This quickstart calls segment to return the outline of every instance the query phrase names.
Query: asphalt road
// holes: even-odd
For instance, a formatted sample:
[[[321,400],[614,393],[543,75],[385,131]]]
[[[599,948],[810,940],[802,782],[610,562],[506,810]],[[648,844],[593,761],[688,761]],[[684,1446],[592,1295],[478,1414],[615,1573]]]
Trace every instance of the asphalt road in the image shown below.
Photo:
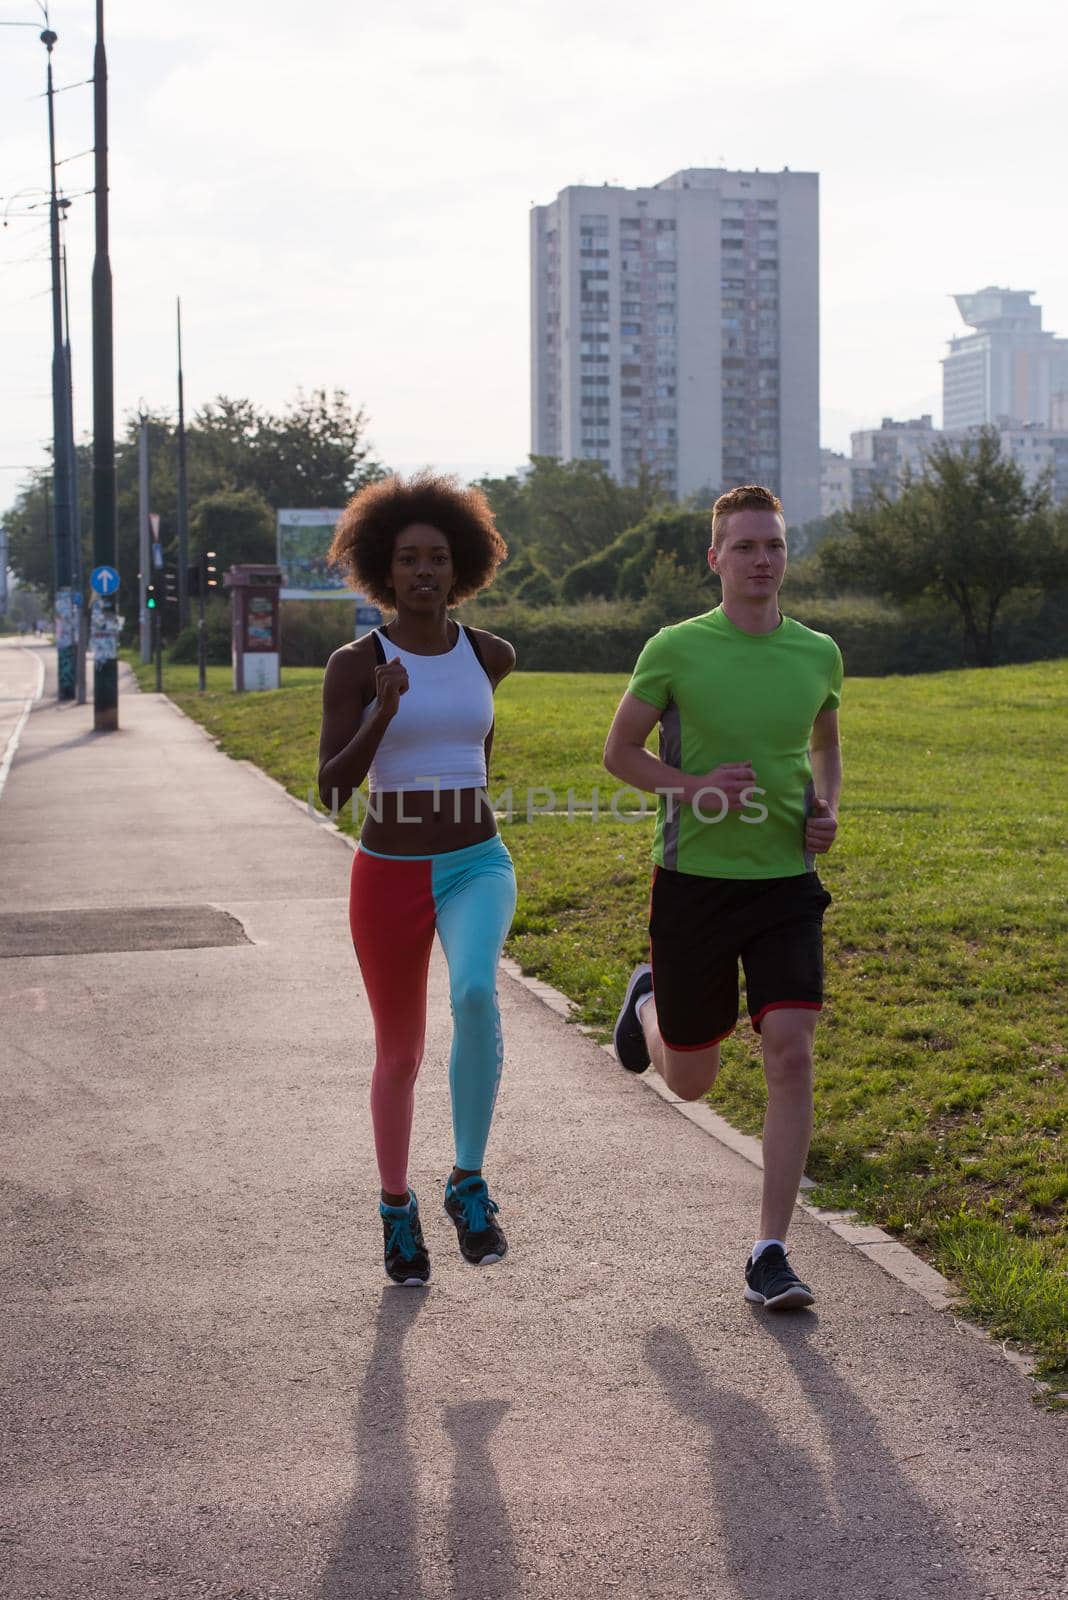
[[[1064,1421],[1035,1409],[1030,1386],[1000,1355],[807,1216],[797,1215],[794,1257],[819,1296],[815,1312],[772,1318],[743,1302],[741,1268],[753,1231],[760,1174],[637,1083],[515,981],[501,977],[507,1067],[487,1168],[513,1248],[503,1264],[479,1271],[461,1262],[440,1199],[451,1161],[446,1074],[449,1015],[440,962],[434,963],[428,1052],[419,1087],[412,1169],[434,1264],[428,1291],[392,1289],[383,1278],[367,1098],[372,1052],[367,1009],[346,929],[348,848],[249,768],[226,759],[164,700],[135,694],[124,677],[120,733],[94,736],[90,708],[58,707],[46,696],[28,718],[0,803],[0,1197],[4,1396],[0,1420],[0,1590],[7,1600],[167,1600],[195,1596],[253,1600],[601,1600],[854,1600],[1061,1600],[1066,1590]],[[26,692],[18,646],[0,640],[0,701]]]

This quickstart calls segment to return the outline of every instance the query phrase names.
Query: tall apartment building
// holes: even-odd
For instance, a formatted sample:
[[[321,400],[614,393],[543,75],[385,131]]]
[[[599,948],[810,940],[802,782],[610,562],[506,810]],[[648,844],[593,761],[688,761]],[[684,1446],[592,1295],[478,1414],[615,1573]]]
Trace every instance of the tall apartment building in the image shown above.
[[[1016,291],[989,286],[975,293],[953,296],[964,321],[974,332],[951,339],[949,353],[943,360],[943,427],[953,429],[997,423],[1050,425],[1059,397],[1068,394],[1068,341],[1042,329],[1042,308],[1030,303],[1033,291]]]
[[[561,459],[598,459],[619,481],[632,481],[647,466],[678,496],[756,481],[781,494],[791,524],[820,515],[818,233],[818,174],[687,169],[649,188],[571,186],[532,213],[532,451]]]

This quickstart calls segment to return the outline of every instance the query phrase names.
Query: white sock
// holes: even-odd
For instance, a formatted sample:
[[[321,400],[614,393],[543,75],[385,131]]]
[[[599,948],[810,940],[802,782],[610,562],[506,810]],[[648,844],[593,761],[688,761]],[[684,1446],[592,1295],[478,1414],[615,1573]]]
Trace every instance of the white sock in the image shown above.
[[[654,996],[652,990],[641,997],[635,1004],[635,1014],[640,1022],[641,1011],[646,1004],[653,1000]]]
[[[751,1252],[751,1259],[754,1264],[763,1251],[770,1245],[779,1245],[785,1253],[786,1247],[784,1241],[777,1239],[761,1239],[755,1242]]]

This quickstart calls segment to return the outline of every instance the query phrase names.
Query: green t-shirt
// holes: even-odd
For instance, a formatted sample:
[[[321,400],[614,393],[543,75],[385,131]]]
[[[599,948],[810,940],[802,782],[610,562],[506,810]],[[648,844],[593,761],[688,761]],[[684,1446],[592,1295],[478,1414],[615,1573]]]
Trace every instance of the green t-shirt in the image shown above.
[[[628,686],[629,692],[660,712],[660,757],[667,765],[697,776],[727,762],[751,761],[756,775],[753,795],[744,809],[723,814],[723,805],[713,793],[699,803],[707,822],[679,800],[660,798],[652,859],[663,867],[702,876],[747,879],[800,875],[814,865],[804,848],[804,826],[813,791],[808,751],[814,719],[821,711],[839,707],[843,673],[841,653],[832,639],[785,616],[772,633],[754,635],[737,628],[720,608],[662,629],[643,648]]]

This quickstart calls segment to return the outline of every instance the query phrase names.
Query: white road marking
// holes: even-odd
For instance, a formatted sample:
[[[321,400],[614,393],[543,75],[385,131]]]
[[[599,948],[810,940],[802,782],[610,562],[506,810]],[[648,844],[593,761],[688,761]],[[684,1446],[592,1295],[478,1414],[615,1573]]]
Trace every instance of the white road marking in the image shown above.
[[[0,764],[0,797],[2,795],[23,729],[33,707],[41,697],[44,689],[45,675],[43,662],[40,656],[20,646],[24,653],[30,655],[37,669],[38,681],[36,692],[25,700],[22,711],[9,738],[6,749]]]

